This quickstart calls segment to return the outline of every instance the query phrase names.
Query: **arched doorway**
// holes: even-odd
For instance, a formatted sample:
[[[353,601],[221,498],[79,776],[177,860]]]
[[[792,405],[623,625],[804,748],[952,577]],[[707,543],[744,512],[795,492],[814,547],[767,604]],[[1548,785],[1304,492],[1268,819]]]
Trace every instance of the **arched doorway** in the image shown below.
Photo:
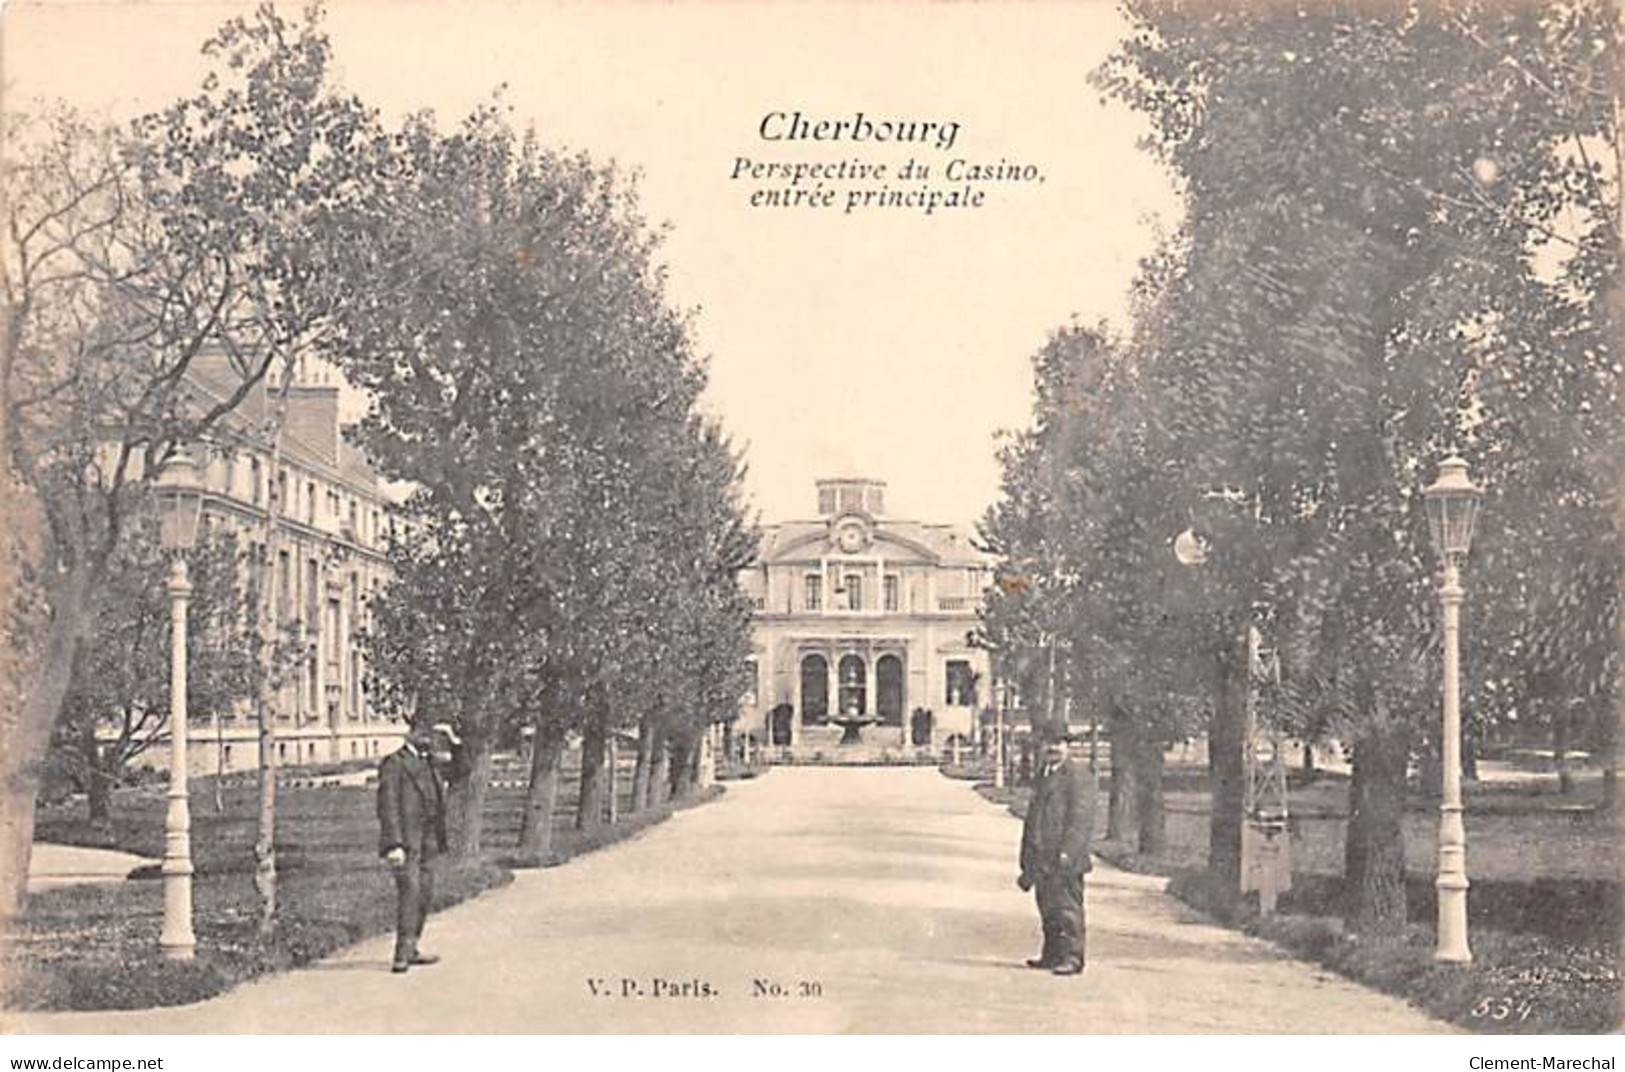
[[[868,703],[866,679],[866,667],[862,657],[854,653],[842,657],[838,665],[839,710],[842,715],[867,715]]]
[[[901,727],[903,716],[903,672],[901,659],[895,654],[884,654],[876,662],[876,712],[882,724]]]
[[[803,657],[800,670],[801,719],[803,724],[828,722],[829,714],[828,677],[828,661],[821,655],[814,653]]]

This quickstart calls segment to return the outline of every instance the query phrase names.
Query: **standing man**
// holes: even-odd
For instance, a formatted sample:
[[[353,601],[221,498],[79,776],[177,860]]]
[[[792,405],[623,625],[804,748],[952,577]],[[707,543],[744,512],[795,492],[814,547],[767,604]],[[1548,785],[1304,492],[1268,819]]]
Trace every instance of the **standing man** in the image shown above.
[[[1038,730],[1044,746],[1043,760],[1024,821],[1017,886],[1024,891],[1034,889],[1043,929],[1043,949],[1038,957],[1027,960],[1028,967],[1050,969],[1056,976],[1081,974],[1085,964],[1084,874],[1091,869],[1090,846],[1094,825],[1096,778],[1068,755],[1064,725],[1045,724]]]
[[[413,725],[401,749],[385,757],[379,765],[377,806],[380,825],[380,854],[394,872],[397,894],[397,935],[391,971],[403,974],[410,966],[434,964],[439,957],[418,950],[418,944],[431,903],[434,883],[433,861],[448,848],[445,785],[439,767],[453,767],[461,743],[448,725]]]

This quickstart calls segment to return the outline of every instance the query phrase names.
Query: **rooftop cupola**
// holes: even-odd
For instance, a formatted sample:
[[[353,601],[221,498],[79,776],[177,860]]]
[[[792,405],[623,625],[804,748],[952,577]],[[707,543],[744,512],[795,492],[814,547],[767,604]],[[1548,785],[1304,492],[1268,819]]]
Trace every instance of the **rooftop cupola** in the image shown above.
[[[885,481],[861,478],[835,478],[816,481],[818,497],[818,512],[821,517],[829,518],[852,513],[861,513],[876,517],[884,514]]]

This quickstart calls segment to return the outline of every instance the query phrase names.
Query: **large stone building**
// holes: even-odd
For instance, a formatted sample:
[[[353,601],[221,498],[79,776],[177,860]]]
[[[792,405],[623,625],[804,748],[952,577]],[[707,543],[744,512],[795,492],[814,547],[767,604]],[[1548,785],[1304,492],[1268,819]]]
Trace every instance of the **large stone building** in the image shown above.
[[[297,648],[273,702],[278,759],[291,766],[376,757],[395,749],[406,725],[375,710],[366,696],[364,660],[355,636],[367,621],[367,602],[387,578],[386,541],[397,519],[381,477],[342,435],[339,387],[314,374],[290,391],[275,472],[267,433],[273,402],[262,384],[218,424],[200,456],[204,531],[231,530],[252,560],[270,563],[272,616],[279,626],[292,625]],[[188,766],[200,773],[252,769],[258,762],[258,725],[247,704],[232,710],[190,712]],[[231,389],[230,375],[201,361],[189,378],[205,403]],[[166,748],[143,754],[145,763],[167,763]],[[267,544],[265,526],[269,515],[276,519]]]
[[[917,749],[938,746],[952,735],[972,736],[978,707],[987,705],[990,688],[987,653],[968,643],[984,589],[992,580],[992,560],[961,527],[896,519],[886,515],[884,482],[864,478],[817,481],[817,517],[764,526],[758,563],[742,574],[741,583],[755,602],[754,688],[745,696],[742,724],[758,741],[796,750],[823,748],[858,739],[872,747]]]

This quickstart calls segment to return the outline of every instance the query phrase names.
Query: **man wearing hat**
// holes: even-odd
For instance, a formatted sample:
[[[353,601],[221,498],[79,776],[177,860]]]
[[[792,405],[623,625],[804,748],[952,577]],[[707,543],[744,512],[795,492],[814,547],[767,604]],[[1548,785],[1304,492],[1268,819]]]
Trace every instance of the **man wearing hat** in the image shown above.
[[[1044,746],[1043,759],[1024,821],[1017,886],[1024,891],[1034,889],[1043,929],[1043,949],[1038,957],[1027,960],[1028,967],[1047,969],[1058,975],[1076,975],[1084,970],[1084,874],[1091,869],[1090,846],[1094,825],[1096,786],[1094,775],[1068,755],[1064,725],[1046,724],[1037,729]]]
[[[380,855],[394,871],[397,894],[397,936],[391,970],[401,974],[412,966],[433,964],[440,958],[419,950],[418,944],[432,900],[434,880],[432,862],[448,848],[445,783],[440,768],[454,768],[462,744],[448,724],[415,724],[400,749],[384,758],[379,765],[377,807],[380,826]]]

